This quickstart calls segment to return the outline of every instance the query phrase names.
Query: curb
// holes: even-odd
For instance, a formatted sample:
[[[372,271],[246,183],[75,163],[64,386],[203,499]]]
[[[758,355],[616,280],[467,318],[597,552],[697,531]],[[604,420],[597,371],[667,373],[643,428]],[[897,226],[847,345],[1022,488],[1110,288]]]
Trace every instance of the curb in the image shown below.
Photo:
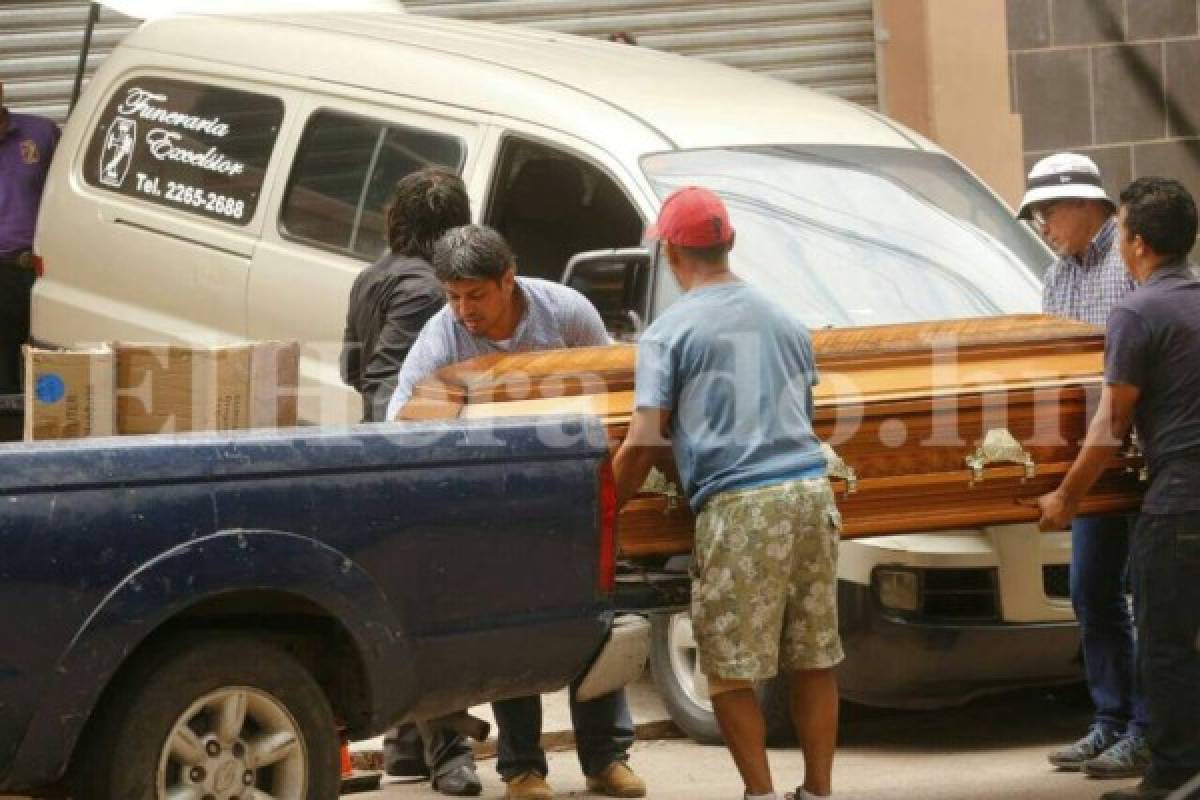
[[[635,739],[639,741],[686,738],[680,729],[669,719],[635,724]],[[558,752],[573,749],[575,745],[574,730],[548,732],[541,736],[541,745],[546,752]],[[356,770],[383,771],[383,754],[381,749],[351,751],[352,764]],[[475,760],[479,761],[496,757],[497,739],[493,736],[482,742],[471,742]]]

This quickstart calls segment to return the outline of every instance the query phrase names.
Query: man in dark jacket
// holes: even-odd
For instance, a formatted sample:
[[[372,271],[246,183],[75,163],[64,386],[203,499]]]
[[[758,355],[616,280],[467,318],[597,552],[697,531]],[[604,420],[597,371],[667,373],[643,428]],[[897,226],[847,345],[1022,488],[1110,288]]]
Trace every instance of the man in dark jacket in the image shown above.
[[[445,296],[430,264],[434,244],[446,230],[470,223],[470,206],[466,187],[458,175],[441,167],[430,167],[409,174],[399,181],[386,215],[389,252],[358,275],[350,294],[341,363],[341,378],[363,396],[363,421],[382,421],[400,369],[424,324],[445,305]],[[431,774],[434,788],[445,795],[478,796],[482,787],[474,767],[472,749],[460,735],[421,724],[393,729],[385,739],[385,767],[391,775]]]
[[[396,384],[396,377],[412,345],[427,320],[445,305],[444,293],[430,266],[433,245],[446,230],[470,223],[470,204],[464,183],[458,175],[441,167],[429,167],[405,176],[398,183],[386,216],[390,251],[359,275],[351,289],[341,362],[342,381],[356,389],[363,398],[363,421],[381,421]]]

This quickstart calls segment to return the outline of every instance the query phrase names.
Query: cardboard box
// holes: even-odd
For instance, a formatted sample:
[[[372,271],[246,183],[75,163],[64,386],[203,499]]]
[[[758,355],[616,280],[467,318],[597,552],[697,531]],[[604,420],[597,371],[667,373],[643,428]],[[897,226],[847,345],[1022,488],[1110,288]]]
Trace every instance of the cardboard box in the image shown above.
[[[90,349],[66,351],[38,349],[27,345],[23,347],[25,374],[25,404],[24,437],[26,441],[114,435],[115,427],[114,387],[115,383],[115,361],[113,349],[105,345]]]
[[[288,427],[297,425],[298,413],[298,393],[300,344],[295,341],[264,341],[256,344],[252,352],[250,372],[250,427]]]
[[[122,434],[137,434],[289,426],[296,425],[299,346],[297,342],[259,342],[246,344],[206,347],[128,343],[116,344],[117,384],[116,401],[117,431]]]

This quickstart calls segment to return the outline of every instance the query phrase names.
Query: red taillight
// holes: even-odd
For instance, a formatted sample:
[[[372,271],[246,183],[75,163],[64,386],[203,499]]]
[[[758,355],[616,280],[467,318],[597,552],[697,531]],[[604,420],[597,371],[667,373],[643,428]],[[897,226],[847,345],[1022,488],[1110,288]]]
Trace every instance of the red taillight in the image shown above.
[[[43,258],[35,254],[32,257],[32,267],[37,277],[42,277],[44,273],[44,263]]]
[[[599,521],[600,529],[597,586],[603,594],[612,594],[615,590],[616,534],[617,504],[615,480],[610,460],[606,459],[599,468]]]

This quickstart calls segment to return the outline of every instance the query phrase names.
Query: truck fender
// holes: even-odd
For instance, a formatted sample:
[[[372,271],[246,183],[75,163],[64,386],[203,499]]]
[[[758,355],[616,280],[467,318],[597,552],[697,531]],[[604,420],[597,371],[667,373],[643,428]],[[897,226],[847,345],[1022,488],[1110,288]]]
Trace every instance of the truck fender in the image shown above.
[[[363,662],[373,730],[387,725],[393,720],[375,718],[382,708],[384,717],[411,704],[416,684],[410,643],[385,595],[366,571],[344,554],[316,540],[286,532],[242,529],[224,531],[183,543],[139,567],[114,588],[78,631],[55,667],[5,784],[12,786],[42,785],[62,777],[81,731],[113,677],[138,646],[163,625],[196,604],[221,595],[244,590],[278,591],[303,598],[326,610],[350,634]]]

